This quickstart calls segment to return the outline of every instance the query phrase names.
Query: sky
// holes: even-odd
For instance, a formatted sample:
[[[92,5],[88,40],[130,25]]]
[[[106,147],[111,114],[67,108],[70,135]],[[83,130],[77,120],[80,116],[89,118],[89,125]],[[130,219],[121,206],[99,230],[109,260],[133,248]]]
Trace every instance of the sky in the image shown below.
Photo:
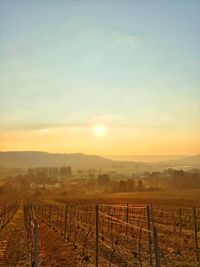
[[[0,147],[0,151],[21,150],[33,150],[68,153],[81,152],[89,154],[110,155],[164,155],[195,154],[200,153],[200,0],[194,0],[140,0],[103,0],[99,1],[63,0],[0,0]]]

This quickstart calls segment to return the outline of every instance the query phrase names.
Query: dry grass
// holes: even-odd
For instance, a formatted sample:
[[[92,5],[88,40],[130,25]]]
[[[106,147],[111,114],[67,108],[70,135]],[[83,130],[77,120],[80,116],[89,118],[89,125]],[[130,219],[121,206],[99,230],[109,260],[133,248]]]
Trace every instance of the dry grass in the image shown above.
[[[161,205],[177,206],[182,207],[191,207],[193,206],[200,207],[200,191],[199,189],[197,190],[193,190],[181,191],[183,190],[175,191],[169,191],[149,192],[143,192],[123,193],[114,193],[109,195],[109,198],[122,200],[130,200],[137,203],[143,203],[141,204],[147,203],[151,203]]]

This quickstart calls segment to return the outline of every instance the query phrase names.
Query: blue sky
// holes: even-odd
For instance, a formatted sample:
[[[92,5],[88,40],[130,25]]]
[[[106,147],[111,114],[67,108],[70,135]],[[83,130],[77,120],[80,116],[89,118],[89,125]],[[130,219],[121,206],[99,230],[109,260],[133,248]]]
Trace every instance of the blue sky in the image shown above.
[[[193,153],[199,151],[200,145],[198,141],[190,145],[191,138],[196,140],[200,132],[200,89],[199,85],[200,55],[200,41],[199,26],[200,2],[195,0],[145,1],[71,1],[55,1],[45,0],[39,1],[1,0],[0,35],[0,55],[1,63],[0,76],[1,80],[0,89],[0,129],[4,139],[1,145],[2,149],[11,149],[14,144],[4,137],[7,133],[16,134],[46,129],[59,130],[75,127],[88,127],[94,124],[103,124],[109,129],[114,128],[124,130],[123,134],[116,139],[122,143],[131,136],[134,131],[139,131],[145,139],[145,132],[152,131],[159,136],[164,132],[169,134],[170,138],[184,136],[187,149],[182,153]],[[87,151],[92,152],[94,147],[99,147],[94,142]],[[175,153],[176,149],[167,151],[163,153]],[[71,151],[78,149],[72,146]],[[181,150],[177,146],[177,153]],[[104,154],[110,152],[105,150]],[[29,149],[28,144],[25,148]],[[38,149],[39,145],[34,148]]]

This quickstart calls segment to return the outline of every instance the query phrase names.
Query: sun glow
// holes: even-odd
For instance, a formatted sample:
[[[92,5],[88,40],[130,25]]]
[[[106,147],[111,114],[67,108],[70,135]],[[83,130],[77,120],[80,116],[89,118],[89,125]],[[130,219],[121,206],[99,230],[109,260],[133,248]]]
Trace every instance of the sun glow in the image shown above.
[[[105,136],[107,132],[107,128],[103,125],[95,125],[94,127],[94,131],[96,136]]]

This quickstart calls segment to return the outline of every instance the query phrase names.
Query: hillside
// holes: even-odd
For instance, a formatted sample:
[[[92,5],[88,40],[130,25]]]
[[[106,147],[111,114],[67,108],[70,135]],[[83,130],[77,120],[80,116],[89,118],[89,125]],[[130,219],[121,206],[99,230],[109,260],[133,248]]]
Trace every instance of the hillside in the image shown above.
[[[0,152],[0,167],[11,168],[21,168],[36,167],[40,167],[44,166],[49,167],[56,166],[54,167],[66,166],[70,166],[75,169],[86,169],[93,168],[105,170],[112,170],[124,172],[159,171],[170,166],[175,167],[181,167],[187,166],[193,168],[200,168],[200,155],[193,156],[184,158],[179,160],[156,162],[149,163],[145,162],[123,161],[114,160],[94,155],[88,155],[80,153],[67,153],[63,154],[59,153],[52,153],[31,151],[27,151],[21,152],[14,151],[12,152]]]
[[[195,166],[200,166],[200,154],[197,155],[188,157],[186,157],[182,159],[176,160],[177,163],[181,165],[192,166],[190,165]]]
[[[9,152],[0,152],[0,167],[9,168],[17,168],[40,167],[51,167],[70,166],[74,169],[89,169],[91,168],[100,169],[104,171],[116,171],[124,173],[127,172],[133,172],[135,173],[144,171],[158,171],[161,167],[153,164],[139,162],[121,161],[116,161],[102,157],[94,155],[90,155],[79,153],[67,153],[63,154],[59,153],[52,153],[32,151],[26,151],[22,152],[14,151]]]
[[[171,167],[174,167],[182,169],[199,168],[200,168],[200,154],[193,156],[184,157],[180,159],[168,161],[162,162],[159,163],[165,166],[167,165]]]
[[[87,155],[79,153],[67,154],[55,153],[39,152],[33,151],[19,152],[0,152],[0,167],[18,167],[22,168],[33,167],[40,167],[44,166],[49,167],[54,166],[56,167],[68,165],[79,168],[97,168],[108,167],[112,165],[112,160],[103,158],[93,155]]]

